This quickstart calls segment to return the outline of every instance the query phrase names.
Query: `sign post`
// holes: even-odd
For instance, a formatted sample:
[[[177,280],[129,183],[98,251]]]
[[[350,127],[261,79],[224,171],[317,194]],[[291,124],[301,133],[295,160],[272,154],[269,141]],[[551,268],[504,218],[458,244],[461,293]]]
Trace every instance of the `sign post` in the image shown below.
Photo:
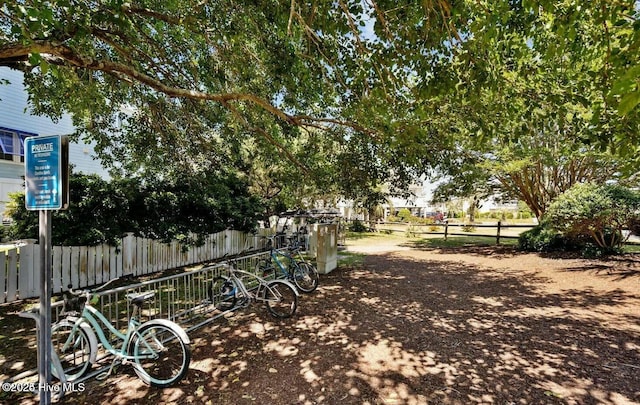
[[[40,316],[38,332],[38,362],[40,403],[47,405],[51,403],[51,392],[50,388],[51,378],[51,292],[52,270],[51,226],[52,210],[67,209],[69,200],[68,185],[68,139],[64,136],[38,136],[25,139],[25,203],[27,210],[39,210],[40,277]]]

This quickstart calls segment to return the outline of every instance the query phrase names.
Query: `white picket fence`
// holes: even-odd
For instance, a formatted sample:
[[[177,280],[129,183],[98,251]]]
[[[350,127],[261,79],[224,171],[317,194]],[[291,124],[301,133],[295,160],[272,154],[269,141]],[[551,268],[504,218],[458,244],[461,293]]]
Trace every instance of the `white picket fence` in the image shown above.
[[[224,256],[238,254],[250,248],[257,248],[260,244],[260,237],[238,231],[228,230],[206,236],[204,245],[196,247],[191,246],[186,249],[178,242],[166,243],[130,235],[123,238],[119,247],[106,245],[92,246],[54,246],[52,252],[53,294],[61,292],[71,285],[75,288],[82,288],[102,284],[114,278],[125,276],[139,276],[215,260]],[[26,240],[7,250],[0,253],[0,304],[39,296],[40,250],[36,240]]]

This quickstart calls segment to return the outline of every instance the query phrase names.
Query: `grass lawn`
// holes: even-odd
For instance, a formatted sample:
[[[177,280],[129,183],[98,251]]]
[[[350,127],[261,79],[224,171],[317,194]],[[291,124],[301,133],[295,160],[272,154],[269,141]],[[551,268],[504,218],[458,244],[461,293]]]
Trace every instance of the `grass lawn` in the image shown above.
[[[396,233],[392,234],[378,233],[359,233],[349,232],[347,235],[347,245],[349,245],[349,240],[356,241],[359,245],[369,241],[373,244],[381,240],[404,240],[411,241],[416,247],[423,248],[449,248],[475,246],[491,246],[496,245],[496,237],[475,236],[471,235],[467,236],[449,236],[446,241],[442,235],[434,235],[427,237],[408,237],[404,234]],[[636,254],[640,253],[640,244],[627,244],[623,246],[623,253]],[[514,238],[509,238],[501,237],[500,244],[504,246],[517,246],[518,239]]]
[[[448,237],[446,241],[443,237],[431,238],[421,238],[414,241],[417,247],[426,248],[451,248],[469,246],[487,246],[496,245],[496,237],[470,236],[457,236],[455,237]],[[517,239],[507,238],[501,238],[500,245],[513,246],[517,245]]]

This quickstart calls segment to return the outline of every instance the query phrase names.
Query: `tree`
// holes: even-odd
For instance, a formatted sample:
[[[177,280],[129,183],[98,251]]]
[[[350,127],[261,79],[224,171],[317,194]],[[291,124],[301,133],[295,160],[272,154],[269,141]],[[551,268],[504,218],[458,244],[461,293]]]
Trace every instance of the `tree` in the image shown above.
[[[640,129],[638,116],[631,113],[621,119],[608,94],[614,82],[610,69],[609,47],[615,35],[608,36],[601,28],[609,25],[615,13],[606,16],[590,6],[577,13],[572,2],[514,2],[491,4],[491,13],[480,4],[469,26],[472,37],[462,43],[451,59],[442,60],[441,81],[457,81],[455,90],[445,85],[435,90],[454,113],[447,124],[455,139],[458,156],[455,165],[442,166],[446,181],[435,196],[441,200],[449,195],[454,197],[495,196],[503,200],[523,200],[538,218],[542,217],[552,200],[575,184],[588,181],[626,180],[635,181],[638,165],[633,153],[638,147],[635,137]],[[624,14],[625,7],[616,5],[614,9]]]
[[[233,164],[238,156],[226,148],[251,138],[265,157],[274,148],[296,166],[306,168],[308,164],[290,152],[291,142],[317,128],[334,141],[337,174],[340,167],[358,168],[357,175],[367,176],[364,189],[394,178],[394,184],[407,184],[420,166],[434,158],[417,154],[425,135],[418,125],[404,123],[393,110],[408,111],[407,83],[410,73],[401,66],[417,45],[427,47],[449,37],[445,24],[450,5],[442,0],[403,4],[346,0],[331,2],[258,0],[229,2],[167,1],[135,2],[120,0],[104,2],[26,0],[0,3],[0,64],[25,71],[28,90],[36,112],[55,117],[66,111],[71,112],[79,135],[96,141],[99,153],[116,168],[130,174],[142,167],[159,171],[167,167],[178,167],[187,172],[197,165]],[[396,141],[410,148],[413,161],[405,163]],[[389,133],[393,131],[412,131],[396,140],[382,136]],[[358,180],[340,187],[351,191]],[[422,25],[421,21],[425,16],[435,24]],[[406,30],[412,20],[421,27]]]
[[[32,104],[37,112],[55,117],[65,111],[72,112],[78,134],[96,141],[100,154],[128,174],[142,167],[159,172],[170,166],[188,172],[199,166],[232,165],[238,162],[235,145],[251,140],[265,157],[271,146],[301,169],[309,164],[290,152],[292,143],[315,129],[331,140],[335,159],[327,161],[343,195],[369,193],[386,181],[396,193],[421,176],[456,163],[454,138],[475,136],[481,144],[492,141],[505,119],[513,130],[540,108],[561,117],[577,106],[586,111],[582,119],[590,124],[574,135],[583,141],[606,146],[629,159],[637,160],[638,131],[637,80],[638,11],[634,0],[581,2],[574,0],[473,1],[345,0],[322,2],[307,0],[241,0],[232,2],[168,1],[0,1],[0,65],[24,70]],[[311,170],[306,178],[321,181],[322,171]]]

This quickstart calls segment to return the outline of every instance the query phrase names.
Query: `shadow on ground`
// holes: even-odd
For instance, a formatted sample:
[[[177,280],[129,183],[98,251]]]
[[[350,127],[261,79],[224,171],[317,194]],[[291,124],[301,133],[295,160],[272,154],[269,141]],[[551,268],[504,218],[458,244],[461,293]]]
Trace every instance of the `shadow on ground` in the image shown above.
[[[362,267],[339,269],[321,278],[321,287],[314,294],[301,296],[298,315],[289,320],[274,320],[262,307],[254,306],[192,333],[193,359],[188,377],[176,387],[160,391],[144,386],[130,373],[89,384],[87,391],[70,396],[65,403],[128,404],[190,403],[207,404],[627,404],[640,403],[640,296],[620,288],[605,292],[591,289],[570,290],[550,294],[544,287],[551,281],[543,277],[501,272],[452,260],[432,262],[391,254],[367,256]],[[497,251],[493,254],[496,258],[517,253]],[[463,254],[485,254],[475,249]]]

